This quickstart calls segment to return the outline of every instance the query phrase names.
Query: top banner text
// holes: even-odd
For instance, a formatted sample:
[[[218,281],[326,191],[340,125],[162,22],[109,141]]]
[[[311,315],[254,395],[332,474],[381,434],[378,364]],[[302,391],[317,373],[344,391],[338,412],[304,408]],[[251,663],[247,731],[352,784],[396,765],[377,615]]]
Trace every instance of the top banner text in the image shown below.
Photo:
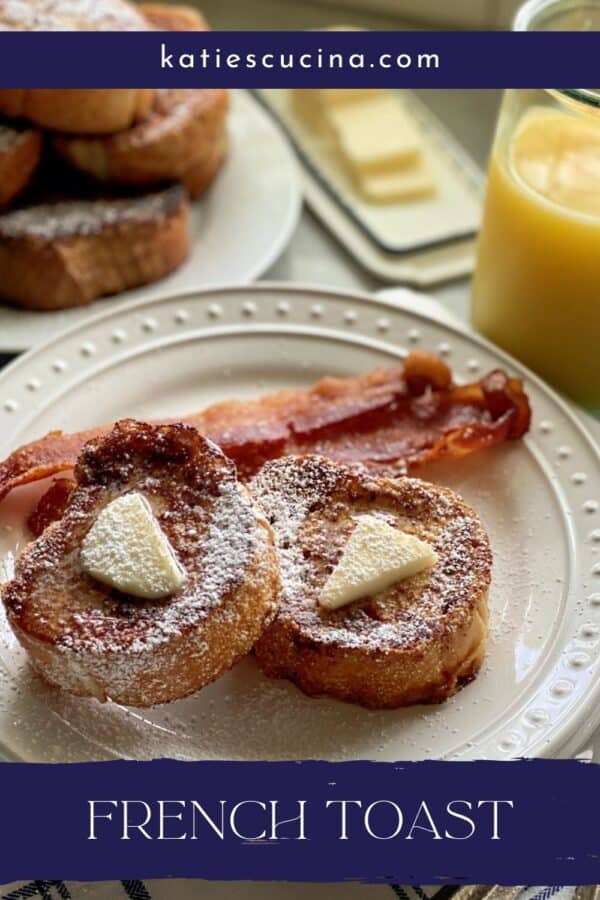
[[[0,32],[0,88],[132,88],[136,87],[307,88],[550,88],[579,88],[596,84],[600,32],[549,32],[527,33],[495,32],[324,31],[102,32],[5,32]]]

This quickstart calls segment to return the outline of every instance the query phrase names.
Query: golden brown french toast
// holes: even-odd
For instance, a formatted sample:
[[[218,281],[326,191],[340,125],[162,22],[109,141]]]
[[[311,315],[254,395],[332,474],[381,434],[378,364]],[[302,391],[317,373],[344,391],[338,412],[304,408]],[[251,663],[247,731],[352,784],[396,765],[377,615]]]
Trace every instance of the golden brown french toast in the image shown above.
[[[37,89],[0,89],[0,113],[13,118],[24,118],[43,128],[69,133],[108,134],[127,128],[133,123],[142,119],[149,113],[156,91],[147,89],[130,90],[122,89]]]
[[[187,425],[154,426],[125,419],[109,435],[87,443],[75,469],[76,486],[61,519],[46,529],[42,536],[25,549],[16,564],[14,579],[3,587],[2,595],[11,627],[44,680],[77,695],[145,707],[184,697],[217,678],[248,652],[277,611],[280,582],[272,532],[246,488],[238,482],[234,466],[217,447]],[[142,493],[167,538],[186,576],[182,586],[166,599],[141,599],[124,594],[88,575],[82,564],[81,548],[94,523],[111,502],[133,492]]]
[[[212,182],[224,160],[226,149],[226,116],[228,105],[227,91],[212,89],[183,90],[157,90],[152,108],[145,119],[126,130],[110,136],[98,137],[56,136],[53,142],[55,148],[67,163],[101,181],[137,185],[146,185],[177,180],[184,184],[193,198],[200,196]]]
[[[29,184],[40,162],[42,154],[43,139],[41,133],[34,129],[18,126],[8,122],[0,121],[0,208],[12,202]]]
[[[277,618],[256,644],[255,654],[266,675],[293,680],[306,694],[329,696],[375,708],[392,708],[410,704],[442,702],[475,677],[483,660],[487,633],[487,597],[491,576],[491,551],[486,531],[474,512],[450,490],[413,478],[389,479],[358,473],[319,456],[287,457],[267,463],[249,485],[274,530],[283,584],[282,602]],[[318,603],[322,588],[338,563],[359,516],[366,514],[380,516],[390,525],[430,543],[438,556],[435,565],[378,593],[332,611]]]
[[[139,3],[138,9],[152,26],[158,30],[175,31],[201,31],[208,30],[209,26],[201,12],[194,8],[186,5],[176,5],[157,3]]]
[[[88,304],[95,299],[159,280],[181,265],[189,254],[188,216],[189,207],[184,188],[176,185],[145,194],[115,195],[76,194],[66,199],[33,202],[0,215],[0,296],[4,301],[29,309],[48,310],[61,309]]]
[[[0,94],[0,112],[12,118],[23,117],[42,127],[72,133],[111,133],[128,127],[145,116],[151,107],[155,91],[144,89],[1,89]],[[11,0],[0,0],[0,30],[37,31],[113,31],[146,30],[152,27],[134,5],[122,0],[71,0],[67,3],[62,0],[28,0],[22,3]]]
[[[226,117],[228,106],[228,92],[216,89],[161,89],[156,92],[151,109],[143,120],[116,134],[107,136],[57,136],[54,140],[55,149],[70,165],[103,182],[143,185],[177,180],[183,183],[192,198],[197,198],[209,187],[218,172],[225,157],[227,146]],[[201,13],[189,7],[157,4],[142,4],[138,8],[152,27],[161,30],[207,31],[208,26]]]

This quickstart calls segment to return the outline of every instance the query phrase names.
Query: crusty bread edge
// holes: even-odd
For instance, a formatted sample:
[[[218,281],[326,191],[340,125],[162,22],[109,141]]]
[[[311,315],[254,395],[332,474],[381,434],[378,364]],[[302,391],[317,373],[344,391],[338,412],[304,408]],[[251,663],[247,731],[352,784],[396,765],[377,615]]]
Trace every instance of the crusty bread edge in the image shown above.
[[[4,302],[26,309],[49,311],[86,305],[105,296],[116,295],[139,286],[158,282],[184,263],[190,253],[189,206],[184,194],[180,207],[159,216],[153,221],[140,221],[118,222],[90,235],[70,235],[43,242],[36,238],[25,235],[0,241],[0,267],[3,277],[0,286],[0,296]],[[97,261],[100,248],[106,253],[114,253],[113,245],[126,248],[133,261],[126,271],[135,270],[136,276],[128,279],[126,283],[108,283],[107,276],[123,275],[122,258],[119,268],[105,268],[103,278],[98,277]],[[144,253],[135,253],[135,248],[144,245]]]
[[[412,650],[387,649],[368,652],[363,649],[337,648],[329,654],[325,646],[311,645],[300,637],[292,621],[283,616],[278,617],[255,647],[257,660],[265,675],[275,678],[287,678],[309,696],[327,696],[373,709],[391,709],[411,705],[443,702],[475,678],[484,660],[488,633],[488,589],[477,598],[470,618],[460,630],[434,646],[425,654]]]

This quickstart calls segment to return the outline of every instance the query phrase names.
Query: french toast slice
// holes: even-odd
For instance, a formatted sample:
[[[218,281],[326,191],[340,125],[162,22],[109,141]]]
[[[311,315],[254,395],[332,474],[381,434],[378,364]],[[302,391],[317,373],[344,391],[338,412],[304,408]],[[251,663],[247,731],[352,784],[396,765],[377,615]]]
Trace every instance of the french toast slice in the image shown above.
[[[23,118],[42,128],[76,134],[110,134],[129,127],[146,116],[151,108],[156,91],[148,89],[28,89],[5,89],[0,89],[0,113],[12,118]]]
[[[10,624],[37,671],[47,682],[75,694],[144,708],[184,697],[217,678],[248,652],[277,611],[280,581],[272,531],[237,477],[234,464],[192,427],[180,424],[159,427],[124,419],[108,435],[85,445],[75,471],[76,484],[62,517],[25,549],[16,563],[14,578],[1,590]],[[161,600],[139,600],[107,587],[83,571],[80,556],[81,544],[100,513],[113,499],[137,491],[148,501],[187,578],[173,595]]]
[[[146,89],[0,89],[0,112],[12,118],[23,117],[41,127],[73,133],[111,133],[128,127],[134,122],[144,118],[151,106],[155,91]],[[124,0],[77,0],[66,3],[62,0],[28,0],[22,3],[11,0],[0,0],[0,31],[114,31],[147,30],[153,27],[134,5]]]
[[[40,162],[42,154],[43,140],[41,133],[35,129],[27,128],[0,121],[0,208],[12,202],[29,184]]]
[[[138,185],[146,185],[177,180],[184,184],[192,198],[200,196],[209,186],[218,172],[225,157],[227,144],[226,117],[228,106],[227,91],[215,89],[163,89],[157,91],[152,108],[145,119],[126,130],[106,137],[56,136],[53,140],[54,147],[63,159],[77,169],[103,182]]]
[[[179,184],[145,194],[114,195],[76,194],[63,199],[34,202],[0,215],[0,298],[14,305],[34,310],[57,310],[88,304],[97,298],[160,280],[183,263],[189,254],[188,218],[189,206],[185,191]]]
[[[216,89],[161,89],[156,92],[152,106],[145,118],[128,129],[110,136],[57,136],[54,140],[54,148],[69,164],[102,182],[142,185],[179,180],[193,199],[201,196],[214,180],[225,158],[227,147],[226,116],[228,108],[228,92]],[[208,26],[202,14],[190,7],[155,4],[142,4],[138,8],[151,26],[159,30],[207,31]]]
[[[491,577],[491,549],[485,529],[473,511],[449,489],[414,478],[388,479],[350,470],[319,456],[287,457],[267,463],[249,485],[275,533],[283,587],[281,606],[276,619],[255,645],[257,663],[268,676],[290,679],[308,695],[326,695],[373,708],[393,708],[416,703],[440,703],[476,676],[484,656],[487,633],[487,598]],[[437,564],[376,594],[335,610],[324,609],[318,602],[320,591],[338,562],[361,513],[380,516],[392,526],[432,544],[437,554]]]
[[[186,5],[175,5],[159,3],[138,3],[138,10],[155,29],[169,31],[204,31],[210,27],[201,12],[194,8]]]

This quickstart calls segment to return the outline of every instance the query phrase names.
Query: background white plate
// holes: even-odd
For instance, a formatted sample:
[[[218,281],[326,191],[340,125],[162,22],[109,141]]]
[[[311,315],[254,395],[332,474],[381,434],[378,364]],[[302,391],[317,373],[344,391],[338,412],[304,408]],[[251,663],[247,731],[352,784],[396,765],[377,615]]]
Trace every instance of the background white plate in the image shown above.
[[[392,362],[413,346],[434,349],[449,360],[459,379],[472,379],[499,365],[524,374],[534,413],[533,429],[527,439],[428,469],[427,476],[456,488],[479,512],[490,531],[495,557],[494,578],[490,601],[492,634],[486,664],[477,680],[445,705],[376,712],[326,699],[308,699],[286,681],[268,681],[250,657],[218,682],[186,700],[144,712],[79,700],[48,688],[31,673],[5,622],[0,620],[0,735],[8,753],[25,759],[66,760],[108,756],[205,758],[370,758],[382,760],[429,757],[458,759],[567,754],[582,746],[598,723],[600,707],[600,522],[598,449],[561,401],[536,378],[492,346],[459,329],[363,295],[279,285],[260,285],[209,291],[111,310],[17,361],[0,378],[0,457],[14,446],[54,428],[74,430],[126,415],[145,417],[191,411],[217,399],[255,395],[282,387],[308,384],[324,374],[347,375]],[[32,499],[32,489],[21,489],[0,508],[0,556],[8,565],[24,539],[11,515]]]
[[[173,274],[155,284],[122,293],[112,298],[103,298],[90,305],[69,310],[50,312],[33,312],[9,307],[0,302],[0,353],[20,352],[63,332],[66,328],[83,322],[103,309],[109,310],[138,299],[169,295],[212,285],[246,283],[256,279],[271,266],[289,241],[299,217],[302,197],[298,168],[294,154],[277,124],[248,93],[237,91],[231,93],[231,108],[228,125],[230,145],[227,159],[217,179],[205,197],[192,204],[191,227],[192,252],[187,262]]]

